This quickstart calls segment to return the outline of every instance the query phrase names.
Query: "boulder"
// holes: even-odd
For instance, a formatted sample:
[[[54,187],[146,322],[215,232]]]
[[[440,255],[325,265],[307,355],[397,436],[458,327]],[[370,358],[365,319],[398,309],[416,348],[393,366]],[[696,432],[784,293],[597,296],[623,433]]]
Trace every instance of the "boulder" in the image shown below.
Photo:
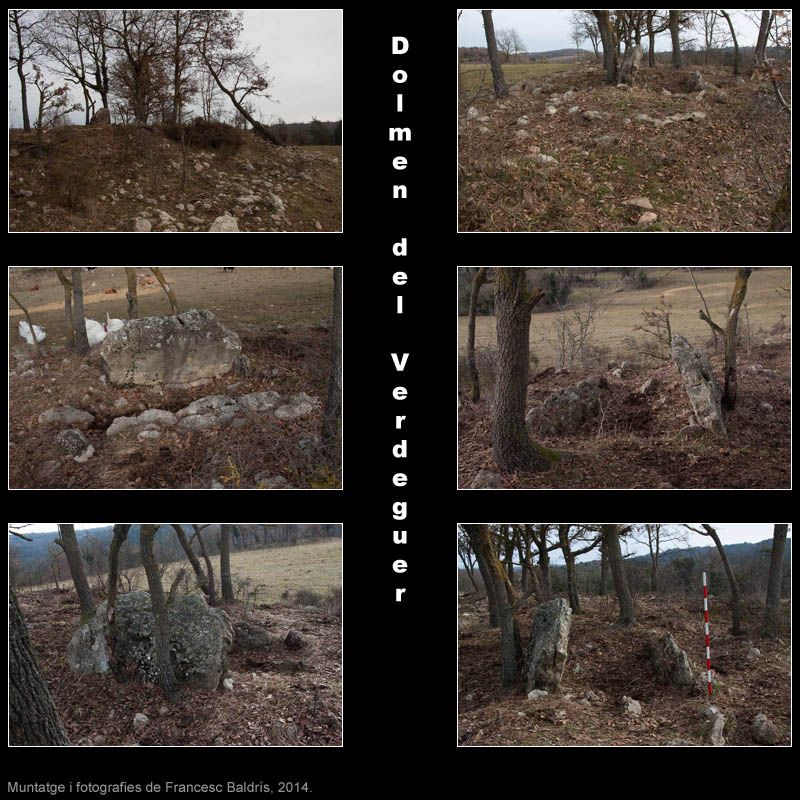
[[[147,427],[152,431],[156,425],[173,426],[176,424],[176,418],[173,413],[162,409],[148,409],[140,414],[132,416],[124,416],[116,417],[106,431],[106,436],[110,438],[121,434],[127,431],[132,430],[140,431]]]
[[[572,610],[565,599],[557,598],[539,605],[534,614],[526,662],[527,666],[527,686],[526,691],[530,692],[535,689],[543,689],[551,692],[558,691],[568,655],[568,645]]]
[[[657,391],[659,384],[659,380],[655,377],[651,377],[645,381],[645,382],[640,388],[640,394],[647,396],[653,395]]]
[[[305,638],[301,632],[296,630],[290,630],[285,637],[285,646],[291,650],[296,650],[304,648],[307,644]]]
[[[751,734],[753,738],[757,743],[765,745],[774,745],[778,743],[780,736],[777,727],[769,720],[765,714],[759,713],[754,719],[751,728]]]
[[[599,111],[595,110],[588,110],[583,113],[583,118],[588,121],[592,121],[603,117],[603,113]]]
[[[266,630],[263,626],[245,621],[234,623],[233,627],[234,645],[238,648],[244,650],[267,650],[271,648],[274,642],[273,638]]]
[[[60,452],[67,456],[78,457],[82,455],[89,447],[89,442],[81,431],[77,429],[67,429],[62,431],[55,437],[55,443]]]
[[[618,69],[618,82],[627,86],[633,86],[640,67],[643,52],[641,45],[635,45],[626,50]]]
[[[85,428],[93,422],[94,416],[90,413],[75,408],[69,405],[53,407],[41,413],[38,418],[38,423],[56,423],[70,425],[75,425]]]
[[[477,474],[471,483],[470,488],[475,489],[494,489],[503,488],[503,479],[501,473],[487,469],[481,469]]]
[[[677,335],[672,338],[672,356],[683,380],[696,420],[701,427],[723,438],[728,438],[720,403],[720,394],[709,363],[705,354],[691,347],[684,337]]]
[[[111,124],[111,117],[109,109],[105,108],[99,108],[92,116],[89,124],[106,125]]]
[[[149,722],[149,718],[145,714],[141,713],[137,713],[134,717],[133,722],[133,727],[135,732],[141,731]]]
[[[667,633],[652,641],[650,645],[650,660],[661,683],[679,686],[693,686],[695,676],[686,652],[680,649],[671,633]]]
[[[123,328],[107,335],[101,346],[100,353],[105,371],[112,383],[119,385],[164,385],[177,388],[196,386],[227,373],[232,369],[241,351],[241,343],[237,334],[220,323],[211,311],[192,309],[175,316],[151,317],[129,320]]]
[[[549,692],[544,690],[535,689],[529,692],[527,696],[527,700],[537,700],[541,698],[549,696]]]
[[[622,201],[622,205],[628,205],[648,211],[653,211],[653,206],[648,197],[634,197],[626,200]]]
[[[602,382],[586,379],[575,386],[563,389],[549,396],[540,407],[531,408],[526,417],[526,424],[533,433],[537,432],[545,436],[571,435],[576,433],[586,421],[597,416],[600,412],[599,391]]]
[[[724,736],[724,732],[727,720],[725,716],[714,706],[710,706],[701,713],[706,717],[705,729],[703,737],[706,744],[714,746],[722,746],[726,745],[726,740]]]
[[[697,92],[706,91],[715,87],[711,84],[707,82],[699,71],[691,72],[686,81],[686,90],[689,92]]]
[[[237,398],[237,402],[240,407],[250,411],[256,412],[273,411],[281,402],[281,397],[276,391],[271,391],[252,393]]]
[[[622,696],[621,701],[622,713],[625,715],[639,717],[642,715],[642,710],[640,702],[628,696]]]
[[[93,618],[76,631],[69,643],[67,653],[70,666],[79,673],[102,673],[111,670],[118,679],[126,680],[133,676],[143,681],[155,683],[158,677],[155,666],[153,635],[154,620],[149,593],[136,591],[120,595],[117,599],[113,643],[110,639],[106,602],[100,603]],[[194,595],[176,595],[169,606],[171,657],[178,682],[216,690],[227,667],[227,654],[233,642],[233,631],[227,615],[222,609],[209,607],[201,596]]]
[[[132,225],[131,230],[134,232],[151,232],[152,228],[152,223],[148,219],[141,217],[137,217],[132,220]]]
[[[209,227],[209,232],[239,232],[237,219],[230,215],[226,214],[216,218]]]

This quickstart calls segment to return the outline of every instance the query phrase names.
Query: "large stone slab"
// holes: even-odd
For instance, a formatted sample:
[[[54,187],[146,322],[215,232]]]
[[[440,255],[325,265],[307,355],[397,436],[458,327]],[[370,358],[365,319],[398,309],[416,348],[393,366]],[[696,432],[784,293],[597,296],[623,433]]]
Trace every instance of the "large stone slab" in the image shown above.
[[[695,676],[686,652],[680,649],[670,632],[651,641],[650,648],[651,661],[658,677],[662,683],[680,686],[692,686],[695,680]]]
[[[720,393],[707,357],[704,353],[693,348],[684,337],[677,335],[672,338],[671,350],[673,359],[680,373],[696,419],[701,427],[727,439],[727,432],[720,404]]]
[[[111,382],[118,385],[160,385],[181,388],[200,385],[229,372],[233,367],[241,351],[241,343],[237,334],[220,323],[211,311],[192,309],[174,316],[144,318],[131,320],[121,330],[108,334],[101,347],[100,352],[105,370]]]
[[[103,673],[111,670],[118,679],[128,681],[131,677],[154,683],[158,680],[155,664],[153,640],[154,619],[149,593],[131,592],[118,596],[115,609],[115,635],[111,643],[106,602],[99,604],[94,617],[76,631],[68,645],[67,656],[72,669],[85,673]],[[227,667],[227,655],[233,643],[233,630],[227,614],[221,609],[209,607],[201,597],[194,595],[177,595],[168,607],[172,661],[178,682],[216,690]]]
[[[553,692],[558,690],[568,655],[568,645],[572,610],[564,598],[558,598],[539,605],[534,615],[527,657],[527,693],[537,689]]]

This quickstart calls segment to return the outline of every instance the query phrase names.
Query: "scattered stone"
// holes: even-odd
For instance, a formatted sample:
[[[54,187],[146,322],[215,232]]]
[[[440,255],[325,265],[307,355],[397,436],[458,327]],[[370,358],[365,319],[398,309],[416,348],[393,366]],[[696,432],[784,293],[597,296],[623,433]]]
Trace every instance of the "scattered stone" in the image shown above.
[[[723,438],[728,438],[720,403],[720,394],[709,363],[705,354],[692,348],[684,337],[676,335],[672,339],[672,357],[682,377],[696,420],[700,426]]]
[[[706,429],[698,425],[688,425],[681,428],[678,432],[677,437],[685,440],[700,439],[705,435]]]
[[[627,205],[646,210],[651,211],[653,210],[653,206],[648,197],[634,197],[626,200],[622,201],[622,205]]]
[[[584,695],[585,700],[591,703],[597,703],[602,701],[602,698],[596,693],[592,690],[588,690]]]
[[[145,682],[157,682],[153,640],[154,624],[150,595],[140,590],[119,595],[115,608],[114,640],[111,644],[106,601],[100,603],[93,618],[77,630],[70,640],[67,650],[69,664],[73,670],[83,673],[104,673],[110,670],[119,678],[126,680],[135,675]],[[229,618],[222,609],[209,607],[201,596],[179,594],[173,597],[168,610],[171,646],[171,658],[178,682],[216,690],[227,667],[227,654],[233,642],[233,632]]]
[[[531,156],[531,159],[543,164],[551,164],[556,165],[559,163],[557,159],[551,156],[544,154],[539,153]]]
[[[277,408],[274,412],[275,417],[279,419],[296,419],[310,414],[319,403],[305,393],[301,392],[288,398],[287,402]]]
[[[721,104],[728,104],[729,100],[729,96],[728,96],[727,92],[721,90],[716,92],[713,96],[715,101]]]
[[[642,708],[640,702],[628,696],[623,696],[621,700],[622,712],[625,715],[638,717],[642,716]]]
[[[515,133],[515,140],[522,141],[530,137],[530,133],[526,130],[522,129]]]
[[[604,116],[602,112],[595,110],[588,110],[583,113],[583,118],[588,121],[597,120],[595,119],[600,119]]]
[[[88,448],[89,444],[84,434],[79,429],[67,429],[62,431],[55,437],[55,443],[60,452],[70,457],[79,456]]]
[[[661,637],[652,641],[650,645],[650,658],[659,680],[663,683],[679,686],[692,686],[696,677],[693,671],[686,652],[680,649],[672,635],[669,631]]]
[[[274,639],[266,630],[263,626],[245,621],[241,621],[233,624],[234,646],[244,650],[268,650],[274,645]]]
[[[571,618],[571,608],[565,599],[557,598],[539,605],[534,614],[527,657],[527,690],[544,689],[548,691],[558,691],[568,655],[568,647]]]
[[[222,689],[226,691],[232,691],[234,687],[234,683],[232,678],[225,678],[222,682]]]
[[[133,724],[134,731],[138,732],[142,730],[149,722],[149,718],[144,714],[138,713],[134,715]]]
[[[116,417],[106,431],[106,436],[110,438],[124,433],[129,430],[140,429],[147,425],[159,425],[174,426],[176,423],[176,416],[171,412],[160,409],[148,409],[140,414],[132,416],[124,416]]]
[[[535,407],[529,410],[526,416],[526,425],[532,432],[537,431],[545,436],[574,435],[586,421],[597,416],[600,410],[599,391],[603,384],[600,380],[587,379],[575,386],[563,389],[549,396],[540,407]]]
[[[749,660],[755,660],[761,657],[761,650],[755,647],[751,647],[749,651],[747,656]]]
[[[270,390],[265,392],[250,393],[237,398],[238,405],[250,411],[257,412],[271,411],[276,408],[281,401],[281,396],[275,391]]]
[[[466,116],[468,120],[475,120],[481,116],[479,110],[473,106],[471,106],[467,109]]]
[[[650,377],[640,388],[640,394],[647,396],[653,395],[657,391],[659,384],[659,380],[655,377]]]
[[[641,226],[645,226],[650,225],[654,223],[658,220],[658,216],[655,212],[649,211],[645,211],[640,217],[637,224]]]
[[[707,719],[704,735],[704,741],[713,746],[723,746],[727,743],[724,734],[723,736],[726,723],[726,717],[714,706],[710,706],[701,712]]]
[[[152,225],[150,221],[144,218],[140,217],[135,217],[132,222],[132,232],[151,232],[152,228]]]
[[[274,475],[270,476],[265,473],[259,473],[254,476],[254,478],[257,488],[264,489],[273,489],[271,490],[289,488],[289,482],[284,476],[278,475]]]
[[[549,695],[549,692],[545,690],[533,689],[535,690],[530,691],[527,696],[528,700],[537,700],[541,698]]]
[[[56,423],[68,425],[75,425],[84,428],[93,423],[94,417],[91,413],[80,410],[68,405],[51,408],[41,413],[38,418],[39,423]]]
[[[765,714],[759,713],[754,719],[751,726],[751,734],[753,738],[757,743],[765,745],[774,745],[778,743],[780,736],[778,729],[768,718]]]
[[[551,105],[547,105],[545,108],[545,114],[551,116],[556,114],[557,113],[557,109],[555,106]]]
[[[114,403],[114,407],[118,409],[122,409],[128,407],[128,400],[124,397],[119,397]]]
[[[686,90],[689,92],[700,92],[715,88],[713,85],[707,82],[699,71],[693,71],[686,80]]]
[[[151,317],[129,320],[123,328],[107,335],[101,346],[100,353],[105,371],[112,383],[119,385],[163,385],[179,388],[199,385],[230,371],[241,351],[241,342],[237,334],[226,327],[210,311],[191,309],[175,316]]]
[[[571,106],[573,107],[569,108],[567,113],[571,115],[577,114],[581,112],[581,108],[578,106]]]
[[[286,647],[291,650],[297,650],[305,647],[307,643],[305,638],[301,632],[293,629],[288,632],[284,641]]]
[[[503,488],[503,480],[500,473],[486,469],[481,469],[471,483],[470,488],[475,489],[494,489]]]
[[[522,116],[517,119],[516,124],[519,126],[525,126],[529,124],[529,120],[527,116]]]
[[[218,217],[213,221],[209,228],[209,232],[239,232],[238,223],[236,218],[227,214]]]

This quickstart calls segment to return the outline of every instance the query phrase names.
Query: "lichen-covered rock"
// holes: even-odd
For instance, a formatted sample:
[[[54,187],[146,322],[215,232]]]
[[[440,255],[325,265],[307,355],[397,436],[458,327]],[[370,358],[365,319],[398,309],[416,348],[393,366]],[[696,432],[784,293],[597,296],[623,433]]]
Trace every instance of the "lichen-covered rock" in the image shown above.
[[[49,409],[41,413],[38,418],[39,423],[56,423],[70,425],[76,425],[80,427],[86,427],[93,422],[94,416],[90,413],[75,408],[69,405],[65,405]]]
[[[135,678],[154,683],[158,680],[155,664],[153,638],[154,619],[149,593],[131,592],[118,596],[115,609],[114,639],[111,644],[105,601],[99,605],[94,617],[75,632],[68,646],[68,661],[74,670],[88,673],[113,671],[119,679]],[[222,609],[209,607],[201,597],[194,595],[179,595],[173,598],[168,610],[172,661],[178,682],[210,689],[217,689],[227,666],[227,654],[233,642],[233,632],[229,618]]]
[[[727,432],[720,404],[720,394],[708,360],[704,353],[694,349],[684,337],[676,335],[672,339],[671,349],[673,359],[681,375],[696,419],[699,425],[719,436],[727,438]]]
[[[571,618],[571,608],[565,599],[558,598],[541,604],[536,609],[533,620],[527,657],[527,693],[537,689],[542,689],[553,692],[558,690],[568,655],[568,647]]]
[[[597,416],[600,410],[599,390],[605,379],[586,379],[575,386],[566,388],[549,396],[541,406],[530,409],[526,417],[526,423],[531,432],[549,436],[570,435],[576,433],[586,421]]]
[[[270,391],[247,394],[237,398],[237,402],[241,407],[250,411],[257,412],[270,411],[276,408],[281,402],[281,397],[276,391]]]
[[[633,87],[639,70],[643,52],[641,46],[637,44],[627,49],[624,55],[618,70],[618,82],[623,85]]]
[[[285,646],[289,649],[294,650],[303,649],[306,645],[306,639],[300,631],[294,630],[290,630],[285,637]]]
[[[692,686],[696,679],[686,652],[680,649],[671,633],[667,633],[652,641],[650,645],[650,658],[659,680],[663,683],[681,686]]]
[[[271,648],[274,643],[274,638],[266,630],[263,626],[245,621],[241,621],[234,624],[233,628],[234,640],[234,645],[238,648],[245,650],[267,650]]]
[[[209,232],[239,232],[238,222],[236,218],[230,215],[226,214],[216,218],[209,227]]]
[[[74,457],[82,455],[89,446],[89,442],[81,431],[77,429],[67,429],[60,432],[55,439],[55,443],[59,450],[65,455]]]
[[[106,437],[113,437],[130,430],[142,430],[148,426],[152,431],[153,427],[158,425],[170,427],[176,425],[176,416],[171,412],[161,409],[148,409],[140,414],[132,416],[124,416],[116,417],[106,431]]]
[[[777,727],[768,718],[765,714],[759,713],[754,719],[751,728],[751,733],[754,740],[760,744],[769,745],[774,745],[778,743],[780,736]]]
[[[237,334],[220,323],[211,311],[192,309],[174,316],[144,318],[129,320],[121,330],[108,334],[102,344],[100,352],[105,370],[111,382],[118,385],[164,385],[181,388],[198,385],[230,372],[241,351],[241,343]]]

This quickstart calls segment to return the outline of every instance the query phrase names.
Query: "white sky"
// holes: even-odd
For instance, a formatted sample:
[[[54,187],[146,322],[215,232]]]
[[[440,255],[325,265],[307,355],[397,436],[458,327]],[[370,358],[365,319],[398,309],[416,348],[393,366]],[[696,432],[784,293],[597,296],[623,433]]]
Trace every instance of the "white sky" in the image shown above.
[[[257,98],[255,103],[265,123],[273,123],[278,116],[287,122],[308,122],[314,117],[321,120],[336,120],[342,117],[342,11],[337,9],[294,9],[284,10],[262,9],[245,9],[243,43],[260,46],[259,63],[268,63],[272,80],[272,101]],[[16,71],[11,71],[8,78],[10,123],[16,127],[21,126],[20,90]],[[29,86],[28,106],[33,120],[38,97],[35,87]],[[81,88],[77,87],[70,93],[74,102],[82,102]],[[83,124],[84,113],[73,113],[70,118],[73,123]],[[225,101],[226,114],[234,110],[225,97],[220,98]],[[56,77],[44,70],[51,79]]]
[[[774,523],[715,523],[709,523],[717,530],[724,545],[748,542],[758,542],[773,538]],[[694,546],[699,547],[714,547],[713,541],[708,537],[686,531],[681,525],[671,525],[666,527],[671,530],[680,531],[687,534],[686,542],[670,542],[662,546],[662,551],[676,547]],[[648,552],[646,545],[640,544],[631,539],[627,539],[625,552],[643,555]],[[577,561],[589,561],[598,559],[599,555],[596,550],[578,558]],[[550,557],[554,563],[564,563],[559,550],[553,550]],[[700,527],[700,523],[688,522],[693,527]],[[789,532],[791,537],[791,526]]]
[[[545,10],[497,9],[493,11],[494,29],[513,28],[517,30],[528,52],[540,52],[567,48],[574,49],[575,45],[570,36],[570,10],[561,9]],[[458,24],[458,42],[460,46],[486,47],[482,18],[479,10],[465,9]],[[740,46],[751,46],[755,44],[759,27],[740,11],[731,9],[730,13],[733,20]],[[656,37],[656,51],[670,49],[669,32]],[[696,29],[693,34],[696,38],[697,49],[702,49],[702,30]],[[588,40],[582,43],[582,49],[591,51],[591,44]],[[727,30],[727,24],[724,19],[718,22]],[[690,31],[686,36],[692,36]]]

